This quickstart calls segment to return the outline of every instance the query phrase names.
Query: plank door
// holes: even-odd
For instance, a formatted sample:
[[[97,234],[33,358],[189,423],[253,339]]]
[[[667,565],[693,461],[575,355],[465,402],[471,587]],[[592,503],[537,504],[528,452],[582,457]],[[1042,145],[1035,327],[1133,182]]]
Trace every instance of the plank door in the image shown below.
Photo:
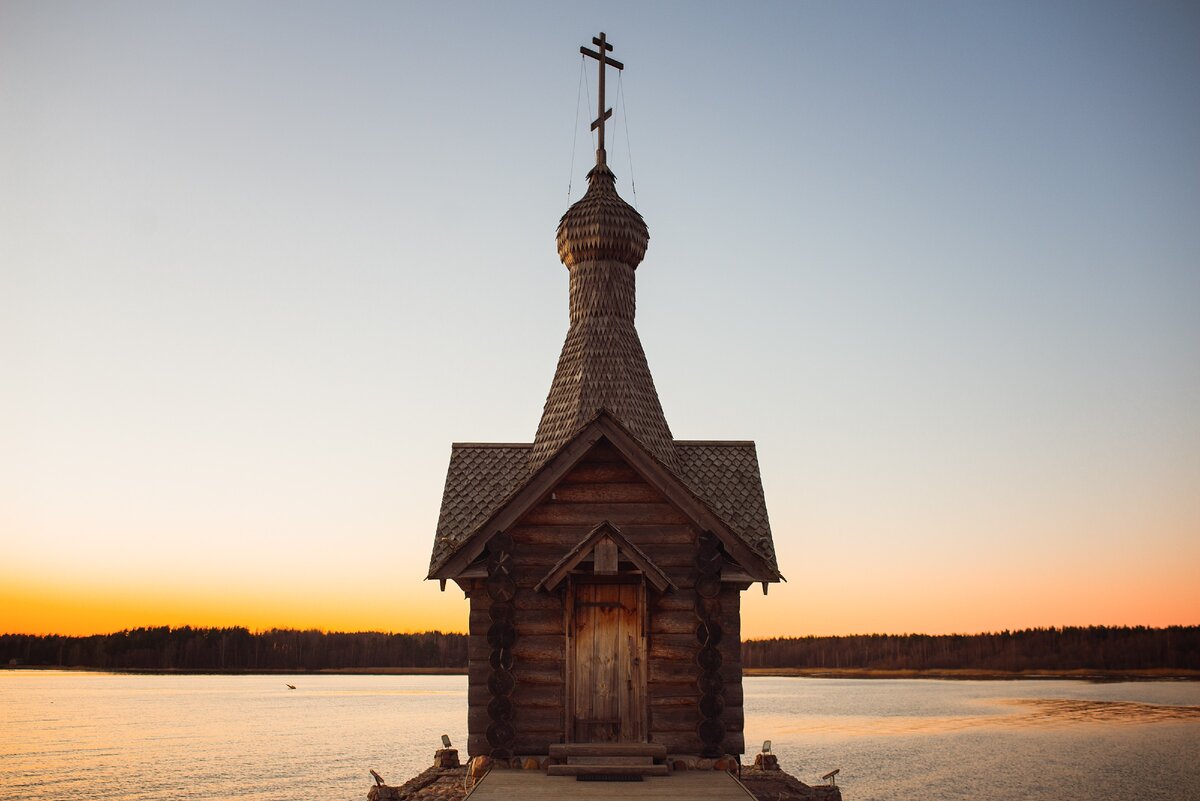
[[[628,584],[576,584],[574,604],[573,691],[574,742],[642,742],[646,740],[646,719],[642,616],[638,604],[640,586]]]

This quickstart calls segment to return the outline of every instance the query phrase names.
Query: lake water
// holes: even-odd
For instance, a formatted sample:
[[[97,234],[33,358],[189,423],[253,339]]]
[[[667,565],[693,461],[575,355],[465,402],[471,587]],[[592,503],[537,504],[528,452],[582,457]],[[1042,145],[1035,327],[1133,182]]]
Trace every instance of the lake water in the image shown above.
[[[0,671],[0,801],[73,798],[144,801],[178,798],[301,801],[362,801],[370,784],[369,768],[398,784],[428,765],[442,733],[465,746],[466,678],[459,676],[164,676],[45,671]],[[753,749],[769,737],[784,768],[810,783],[837,766],[846,801],[972,799],[1059,801],[1200,799],[1200,682],[1094,684],[1069,681],[935,681],[748,678],[745,682],[747,744]]]

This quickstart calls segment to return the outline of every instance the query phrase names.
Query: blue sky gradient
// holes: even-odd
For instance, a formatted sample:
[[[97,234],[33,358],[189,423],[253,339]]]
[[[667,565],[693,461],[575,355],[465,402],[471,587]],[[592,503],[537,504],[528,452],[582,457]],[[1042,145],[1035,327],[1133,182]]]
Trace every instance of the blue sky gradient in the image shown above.
[[[747,634],[981,630],[1034,624],[1200,623],[1200,171],[1200,11],[1194,3],[452,3],[0,2],[0,579],[20,606],[0,630],[75,630],[180,622],[368,628],[465,627],[462,598],[422,583],[451,441],[532,439],[567,325],[566,272],[555,258],[553,229],[592,161],[593,69],[581,99],[579,46],[604,29],[624,63],[608,161],[650,225],[651,245],[639,274],[639,331],[676,437],[756,439],[786,585],[746,603]]]

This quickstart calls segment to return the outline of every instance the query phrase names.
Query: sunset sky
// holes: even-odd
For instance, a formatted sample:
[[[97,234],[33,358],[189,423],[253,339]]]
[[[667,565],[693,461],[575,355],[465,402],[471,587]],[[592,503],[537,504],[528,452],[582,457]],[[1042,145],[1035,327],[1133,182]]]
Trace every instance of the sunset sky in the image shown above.
[[[579,46],[604,29],[625,66],[608,151],[621,193],[647,217],[652,243],[638,274],[638,327],[668,420],[679,439],[756,439],[781,569],[789,582],[745,597],[743,635],[974,631],[1072,624],[1200,624],[1200,7],[1193,3],[440,3],[0,2],[0,632],[94,633],[147,624],[464,631],[467,603],[424,579],[451,441],[531,441],[567,326],[567,274],[554,253],[554,227],[590,166],[595,70],[581,99]]]

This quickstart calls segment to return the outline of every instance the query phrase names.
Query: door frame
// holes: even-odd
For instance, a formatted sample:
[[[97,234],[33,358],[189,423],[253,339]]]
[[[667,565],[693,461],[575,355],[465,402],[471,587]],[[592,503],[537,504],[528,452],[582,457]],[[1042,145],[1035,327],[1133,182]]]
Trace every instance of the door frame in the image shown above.
[[[637,586],[638,614],[641,632],[637,648],[637,656],[640,668],[638,677],[641,683],[643,742],[650,742],[650,721],[648,675],[648,651],[649,623],[648,596],[646,582],[641,574],[620,574],[613,576],[568,576],[564,606],[565,653],[564,722],[564,743],[575,743],[575,718],[574,714],[576,639],[574,635],[576,587],[582,585],[617,584]]]

